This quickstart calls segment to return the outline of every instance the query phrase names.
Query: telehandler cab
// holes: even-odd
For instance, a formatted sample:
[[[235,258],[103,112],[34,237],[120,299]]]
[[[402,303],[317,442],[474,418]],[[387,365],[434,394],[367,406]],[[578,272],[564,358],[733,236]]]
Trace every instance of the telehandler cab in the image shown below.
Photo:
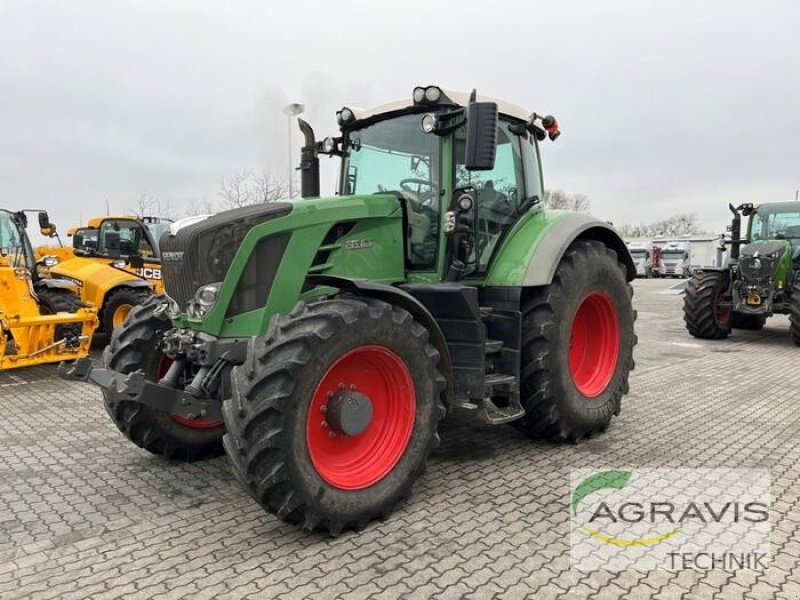
[[[317,143],[310,125],[299,120],[306,141],[301,156],[302,200],[258,205],[224,212],[164,235],[161,240],[166,295],[134,310],[104,352],[104,368],[93,368],[87,360],[61,370],[64,377],[89,380],[103,389],[107,409],[118,428],[134,443],[154,453],[187,460],[219,454],[224,447],[242,484],[265,509],[308,530],[318,528],[337,533],[389,513],[423,472],[429,453],[439,444],[438,423],[449,413],[459,412],[492,425],[510,423],[529,436],[575,441],[605,430],[627,391],[635,336],[630,284],[636,270],[624,242],[608,224],[585,214],[544,210],[538,141],[559,136],[557,121],[502,101],[430,86],[415,88],[410,97],[369,109],[343,108],[337,113],[340,134]],[[341,176],[337,196],[319,198],[319,153],[341,157]]]
[[[86,356],[96,324],[96,311],[81,304],[73,284],[42,278],[38,275],[40,265],[35,263],[33,250],[27,232],[27,211],[12,212],[0,209],[0,370],[75,359]],[[45,211],[38,211],[41,234],[50,236],[56,233]]]

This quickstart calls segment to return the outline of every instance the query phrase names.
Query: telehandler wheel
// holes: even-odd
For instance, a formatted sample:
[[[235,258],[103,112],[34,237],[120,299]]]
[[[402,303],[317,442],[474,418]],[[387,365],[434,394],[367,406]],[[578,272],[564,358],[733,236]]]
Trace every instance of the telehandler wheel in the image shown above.
[[[81,304],[77,295],[70,290],[57,288],[45,288],[37,291],[36,294],[39,300],[39,312],[43,315],[53,315],[60,312],[75,313],[79,310]],[[79,336],[82,331],[82,323],[69,323],[67,324],[56,325],[54,336],[56,341],[69,337]]]
[[[792,340],[796,345],[800,346],[800,284],[796,284],[792,291],[790,311],[790,335]]]
[[[632,307],[632,287],[627,283],[625,269],[615,253],[600,242],[580,240],[572,244],[562,259],[550,286],[531,289],[523,299],[523,339],[521,369],[521,400],[527,416],[513,424],[531,437],[576,441],[605,430],[613,416],[619,414],[622,396],[628,392],[628,376],[634,365],[632,353],[637,340],[634,330],[635,312]]]
[[[109,336],[113,331],[124,323],[125,319],[135,307],[146,303],[153,295],[152,291],[148,288],[130,288],[124,287],[111,291],[106,298],[102,312],[102,317],[103,331]]]
[[[174,459],[190,461],[222,455],[222,439],[225,429],[223,422],[198,419],[187,419],[129,401],[116,401],[105,395],[105,407],[112,420],[122,433],[138,446],[152,453]],[[129,317],[122,326],[114,330],[109,344],[102,355],[105,366],[123,373],[129,373],[141,369],[149,380],[156,381],[166,373],[170,360],[159,351],[158,344],[161,334],[172,326],[169,319],[160,308],[162,303],[158,296],[153,296],[148,302],[133,309]]]
[[[744,330],[759,330],[763,328],[767,319],[766,315],[754,315],[733,312],[731,319],[731,327]]]
[[[728,287],[728,273],[719,271],[695,273],[689,281],[684,297],[684,320],[687,329],[692,336],[703,339],[722,339],[728,337],[731,332],[733,311],[729,308],[723,308],[718,306],[720,299]]]
[[[424,471],[428,454],[440,443],[436,426],[445,413],[442,397],[447,383],[439,369],[440,355],[428,340],[428,331],[405,310],[375,299],[346,295],[311,303],[299,303],[290,315],[274,318],[265,337],[252,339],[245,363],[232,370],[232,399],[224,401],[223,414],[228,430],[223,441],[237,477],[261,506],[283,520],[301,525],[306,530],[323,529],[336,536],[342,529],[357,528],[390,512],[399,500],[409,495],[413,483]]]

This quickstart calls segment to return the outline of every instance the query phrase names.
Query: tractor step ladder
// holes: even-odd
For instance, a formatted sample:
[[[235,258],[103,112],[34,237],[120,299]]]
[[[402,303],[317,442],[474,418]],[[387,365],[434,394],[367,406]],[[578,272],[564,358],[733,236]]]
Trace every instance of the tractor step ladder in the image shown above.
[[[503,350],[504,344],[503,340],[487,339],[484,344],[484,349],[486,356],[486,373],[484,381],[484,397],[480,402],[478,407],[481,420],[489,424],[495,425],[509,422],[524,416],[525,412],[519,401],[519,384],[516,376],[496,372],[495,360]],[[492,319],[494,308],[483,306],[480,310],[481,318],[488,327]],[[495,399],[506,399],[502,405],[498,405]]]

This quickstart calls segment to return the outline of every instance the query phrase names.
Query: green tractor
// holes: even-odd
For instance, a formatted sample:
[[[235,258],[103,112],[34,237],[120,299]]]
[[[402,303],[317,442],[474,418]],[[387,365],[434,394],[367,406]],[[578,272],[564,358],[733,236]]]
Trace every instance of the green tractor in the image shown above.
[[[752,204],[728,205],[734,216],[730,227],[731,235],[729,259],[726,266],[719,268],[705,268],[695,273],[689,282],[684,299],[684,318],[688,331],[695,337],[705,339],[722,339],[730,335],[732,328],[755,330],[761,329],[770,315],[777,314],[790,314],[790,333],[795,344],[800,345],[800,202],[776,202],[762,204],[756,207]],[[742,217],[750,217],[746,236],[742,238]]]
[[[424,471],[429,453],[439,444],[438,423],[456,411],[487,425],[511,424],[528,436],[575,441],[605,430],[627,391],[635,341],[631,286],[636,270],[624,242],[608,224],[584,214],[544,210],[538,142],[559,136],[557,121],[504,102],[432,86],[415,88],[411,97],[369,109],[342,108],[337,114],[340,135],[317,142],[309,124],[298,121],[305,138],[300,165],[302,198],[292,202],[273,202],[223,212],[169,232],[160,239],[166,295],[134,310],[104,352],[104,369],[85,361],[61,369],[63,377],[90,381],[102,388],[108,413],[123,435],[153,453],[186,461],[226,452],[240,481],[260,505],[283,520],[334,534],[388,514]],[[319,154],[341,158],[338,194],[319,198]]]

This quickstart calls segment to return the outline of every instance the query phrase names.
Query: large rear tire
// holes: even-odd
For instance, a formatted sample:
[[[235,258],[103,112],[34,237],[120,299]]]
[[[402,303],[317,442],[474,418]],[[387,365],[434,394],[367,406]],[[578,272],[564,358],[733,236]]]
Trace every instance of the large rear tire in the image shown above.
[[[104,393],[106,410],[119,430],[136,445],[154,454],[169,458],[190,461],[222,455],[222,437],[226,428],[221,421],[181,418],[138,403],[127,401],[115,401]],[[134,308],[122,326],[114,330],[109,344],[102,355],[106,367],[125,374],[141,369],[148,380],[157,381],[169,366],[169,360],[159,350],[160,335],[172,326],[162,307],[162,300],[155,295],[147,303]]]
[[[729,308],[719,307],[720,298],[727,292],[729,279],[728,273],[723,271],[696,272],[689,281],[684,297],[684,320],[687,329],[692,336],[702,339],[722,339],[728,337],[731,332],[733,311]]]
[[[634,366],[632,352],[637,340],[634,331],[635,312],[632,307],[632,287],[627,283],[625,268],[614,252],[599,242],[582,240],[574,243],[562,258],[551,285],[531,290],[523,300],[523,338],[521,380],[521,400],[527,415],[514,425],[532,437],[576,441],[606,429],[612,417],[620,412],[622,396],[628,392],[628,377]]]
[[[306,304],[301,302],[289,315],[274,319],[265,337],[252,339],[245,363],[232,370],[233,398],[224,402],[223,412],[228,431],[223,441],[238,479],[262,507],[285,521],[302,525],[305,530],[323,529],[335,535],[344,529],[357,528],[390,512],[399,500],[408,495],[414,482],[423,473],[429,453],[438,445],[437,424],[445,413],[442,397],[446,383],[438,368],[440,353],[428,342],[429,332],[406,311],[376,299],[346,296]],[[345,427],[342,405],[357,407]]]
[[[39,300],[39,312],[43,315],[54,315],[60,313],[76,313],[79,309],[81,305],[79,297],[73,292],[67,289],[59,288],[45,288],[37,291],[37,296]],[[68,323],[55,326],[55,341],[59,341],[68,337],[76,337],[80,335],[82,331],[82,323]]]
[[[792,340],[796,345],[800,346],[800,284],[796,284],[792,291],[790,313],[790,335]]]

